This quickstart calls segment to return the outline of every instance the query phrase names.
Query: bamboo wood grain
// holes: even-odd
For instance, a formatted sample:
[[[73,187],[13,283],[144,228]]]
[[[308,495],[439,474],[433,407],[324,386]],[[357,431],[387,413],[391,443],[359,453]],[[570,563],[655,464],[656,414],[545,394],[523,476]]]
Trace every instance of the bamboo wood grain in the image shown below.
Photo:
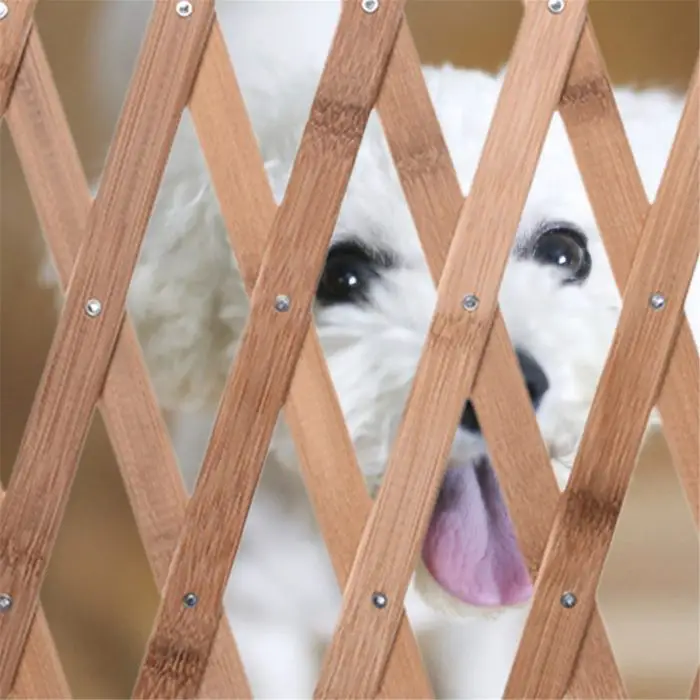
[[[316,698],[365,697],[374,695],[395,638],[403,598],[429,521],[465,397],[469,397],[494,319],[499,286],[551,117],[559,99],[585,17],[586,2],[570,2],[565,13],[553,16],[544,3],[528,1],[469,197],[461,211],[438,290],[436,310],[385,476],[366,528],[345,593],[341,614],[316,690]],[[390,604],[378,611],[370,603],[373,590],[385,593]],[[462,309],[462,298],[472,292],[481,300],[475,312]]]
[[[19,664],[15,678],[11,685],[10,697],[19,698],[67,698],[72,696],[42,607],[39,603],[28,634],[26,647]],[[35,0],[26,0],[22,2],[10,0],[7,4],[8,14],[0,24],[0,121],[4,116],[15,85],[15,77],[23,58],[25,44],[32,25]],[[0,490],[0,504],[4,496],[4,491]]]
[[[560,111],[607,250],[618,288],[623,292],[631,269],[640,231],[640,224],[648,214],[650,207],[615,100],[607,70],[590,21],[587,21],[560,106]],[[695,521],[696,529],[700,528],[700,398],[697,390],[700,385],[698,351],[686,317],[682,314],[678,334],[659,395],[657,406],[663,422],[663,430]],[[696,696],[700,674],[696,675]]]
[[[29,633],[26,646],[8,697],[15,698],[34,698],[38,700],[64,700],[72,697],[71,692],[60,661],[50,629],[41,605],[39,605]],[[0,490],[0,504],[4,496],[4,492]]]
[[[531,609],[506,690],[506,697],[560,698],[564,692],[593,609],[597,586],[650,414],[661,386],[670,354],[677,337],[688,287],[698,256],[698,127],[698,90],[696,73],[656,201],[646,220],[624,294],[622,312],[569,481],[559,506]],[[665,294],[666,306],[660,311],[652,309],[648,300],[655,291]],[[572,591],[579,601],[569,610],[560,605],[559,599],[564,591]]]
[[[519,545],[534,581],[539,570],[559,498],[559,491],[503,318],[498,309],[473,389],[472,398],[501,488],[517,533]],[[433,280],[438,283],[449,251],[450,239],[463,199],[457,176],[439,125],[421,69],[419,57],[408,27],[404,22],[395,46],[378,103],[378,109],[404,191],[421,239]],[[627,696],[600,615],[596,609],[594,623],[583,647],[570,687],[570,695],[577,698],[596,697],[621,698]],[[511,435],[518,435],[518,441],[506,439]],[[533,511],[531,503],[538,503],[538,508]]]
[[[560,109],[608,254],[618,288],[624,292],[638,242],[641,222],[645,220],[650,207],[615,100],[607,70],[590,22],[587,22],[562,100]],[[686,318],[683,313],[680,330],[658,400],[658,406],[667,440],[697,527],[700,527],[700,485],[699,480],[700,458],[700,436],[698,351]]]
[[[187,496],[166,426],[154,395],[133,326],[127,316],[123,323],[98,407],[102,413],[156,584],[162,588],[184,518]],[[26,50],[6,117],[36,210],[63,287],[67,287],[85,228],[92,198],[37,29],[33,28],[29,36]],[[223,619],[202,686],[202,696],[209,698],[250,697],[242,665],[227,622]]]
[[[250,305],[250,315],[225,388],[195,491],[188,505],[183,531],[133,694],[137,697],[188,697],[197,691],[222,609],[221,600],[278,415],[287,396],[294,370],[311,322],[311,306],[334,226],[369,114],[375,102],[403,12],[404,0],[383,4],[378,12],[366,14],[358,3],[344,3],[341,17],[311,110],[285,196],[269,234]],[[182,596],[189,591],[195,591],[200,601],[191,609],[183,608]],[[287,312],[276,312],[275,299],[280,293],[289,296],[290,306]]]
[[[189,20],[183,22],[170,3],[156,3],[142,53],[112,145],[99,194],[91,210],[63,310],[31,410],[10,483],[0,511],[0,590],[10,593],[15,601],[10,613],[0,616],[0,695],[9,692],[36,608],[38,595],[66,505],[80,455],[122,323],[127,290],[173,138],[187,98],[213,14],[212,3],[202,0]],[[84,312],[87,299],[96,298],[102,302],[102,315],[93,319]]]
[[[249,294],[254,288],[265,247],[265,239],[274,220],[276,207],[261,157],[219,26],[215,22],[194,86],[189,106],[242,276]],[[312,325],[303,345],[284,409],[285,417],[295,443],[303,477],[340,586],[346,582],[371,504],[316,331]],[[378,696],[386,698],[427,698],[434,697],[412,630],[405,616]]]
[[[32,23],[37,0],[4,0],[7,7],[7,14],[0,24],[0,119],[4,116],[13,88],[15,77],[20,64],[26,42]]]

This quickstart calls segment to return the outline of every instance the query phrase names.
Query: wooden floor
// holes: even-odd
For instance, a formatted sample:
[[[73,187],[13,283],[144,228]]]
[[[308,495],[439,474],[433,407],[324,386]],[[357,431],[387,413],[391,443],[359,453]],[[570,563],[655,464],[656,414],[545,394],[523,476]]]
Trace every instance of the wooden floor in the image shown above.
[[[90,436],[43,592],[44,603],[76,697],[128,697],[157,602],[156,595],[105,434],[98,420]],[[599,596],[616,651],[634,698],[683,697],[686,693],[698,655],[698,547],[688,511],[662,441],[655,440],[646,451],[625,508]],[[1,287],[0,379],[1,457],[5,477],[12,465],[55,322],[51,299],[34,284],[41,240],[9,139],[3,129],[1,143],[0,195]],[[692,0],[592,0],[593,17],[615,81],[672,83],[684,88],[698,50],[698,4]],[[494,68],[504,59],[517,26],[519,3],[498,1],[413,0],[409,16],[425,60],[446,60]],[[84,74],[84,40],[99,3],[80,0],[42,0],[38,19],[71,122],[87,162],[103,155],[96,145],[110,130],[85,116],[94,114],[80,84]]]

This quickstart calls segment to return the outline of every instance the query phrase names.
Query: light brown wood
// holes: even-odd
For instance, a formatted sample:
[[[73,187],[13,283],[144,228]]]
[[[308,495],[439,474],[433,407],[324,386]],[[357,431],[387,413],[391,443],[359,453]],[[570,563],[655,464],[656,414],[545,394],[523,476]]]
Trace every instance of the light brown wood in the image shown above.
[[[13,595],[15,601],[10,614],[0,616],[0,694],[8,694],[37,605],[38,595],[74,478],[80,453],[101,391],[121,325],[128,286],[179,119],[186,102],[213,15],[213,2],[201,2],[191,17],[184,23],[169,4],[156,4],[140,63],[133,80],[104,173],[103,183],[90,215],[64,306],[27,425],[5,499],[0,510],[0,589]],[[85,311],[86,302],[93,297],[101,301],[102,313],[93,319]]]
[[[14,698],[34,698],[38,700],[61,700],[72,697],[51,633],[42,608],[38,606],[37,612],[32,623],[24,653],[18,668],[9,697]],[[4,492],[0,491],[0,504],[4,496]]]
[[[39,604],[28,634],[26,647],[18,666],[14,680],[10,679],[10,693],[12,697],[23,698],[68,698],[71,694],[55,645],[42,608]],[[0,24],[0,120],[4,117],[13,87],[17,71],[22,61],[26,40],[31,29],[36,0],[7,0],[8,14]],[[4,492],[0,489],[0,504],[4,498]]]
[[[615,101],[606,67],[589,20],[583,33],[560,108],[584,182],[604,240],[618,288],[624,292],[632,265],[642,222],[649,212],[649,204]],[[700,398],[696,389],[700,384],[698,369],[698,351],[684,313],[677,339],[658,401],[658,408],[663,421],[663,428],[696,523],[700,528]]]
[[[508,697],[550,698],[563,696],[593,609],[598,583],[649,417],[660,388],[681,321],[686,294],[698,255],[698,190],[698,90],[696,73],[658,195],[645,223],[626,288],[619,323],[592,407],[568,485],[560,502],[531,609],[506,691]],[[650,307],[650,296],[657,292],[664,293],[667,302],[661,311]],[[562,593],[572,591],[579,601],[569,610],[559,603]]]
[[[294,440],[302,474],[340,586],[345,585],[371,504],[316,331],[312,325],[303,345],[284,410],[286,420]],[[265,238],[273,223],[276,207],[264,167],[219,26],[215,24],[204,55],[190,101],[190,108],[221,209],[248,293],[253,291],[265,247]],[[408,621],[404,619],[378,696],[388,698],[428,698],[434,696]]]
[[[503,319],[498,310],[473,389],[472,397],[508,509],[513,520],[520,547],[534,581],[537,577],[558,502],[559,492]],[[449,251],[450,237],[463,199],[458,180],[423,78],[419,58],[408,27],[405,22],[395,46],[378,104],[379,112],[406,197],[419,233],[434,282],[438,282]],[[600,616],[596,610],[594,623],[583,647],[570,690],[572,697],[625,697],[626,693]],[[518,435],[518,442],[502,438],[507,435]],[[533,512],[532,502],[539,504]]]
[[[691,700],[698,700],[700,697],[700,669],[695,677],[691,690],[691,691],[689,696]]]
[[[153,397],[129,320],[123,321],[111,366],[107,372],[102,402],[98,405],[105,414],[156,577],[161,585],[184,518],[184,498],[179,476],[174,474],[172,450]],[[310,327],[302,346],[303,331],[299,330],[299,360],[290,383],[285,411],[296,440],[303,473],[341,584],[347,579],[371,505],[366,494],[315,331]],[[249,129],[232,77],[220,34],[214,33],[219,47],[204,56],[212,58],[198,80],[199,94],[193,97],[193,109],[232,239],[238,238],[238,258],[248,258],[241,264],[249,293],[255,285],[263,255],[274,265],[275,252],[270,244],[266,252],[262,243],[275,218],[275,209]],[[514,472],[513,446],[503,445],[503,431],[514,434],[514,409],[499,399],[500,393],[509,392],[516,398],[510,401],[522,407],[526,428],[517,463],[529,462],[537,485],[545,494],[553,483],[529,405],[504,324],[494,300],[492,325],[472,387],[472,394],[502,484],[516,524],[524,519],[516,514],[524,509],[525,500],[517,489],[535,488],[523,478],[522,469]],[[450,181],[454,174],[430,106],[413,95],[411,108],[403,121],[395,114],[395,138],[389,137],[416,223],[423,237],[434,278],[438,278],[447,256],[448,244],[462,199],[458,188]],[[56,154],[75,156],[65,146],[71,135],[63,129],[64,145],[42,154],[36,146],[41,142],[35,133],[25,145],[23,161],[35,180],[33,189],[45,231],[72,228],[70,243],[67,235],[53,238],[55,256],[64,260],[61,276],[64,286],[68,280],[85,227],[89,197],[77,159],[66,163],[61,173]],[[698,408],[688,387],[698,387],[697,352],[682,314],[678,312],[680,328],[671,349],[666,379],[660,379],[661,388],[657,399],[680,473],[697,523],[698,514],[697,477]],[[611,691],[618,676],[600,619],[595,612],[585,630],[583,643],[568,690],[578,697],[621,697],[624,691]],[[399,611],[399,633],[392,646],[378,691],[384,697],[426,697],[430,692],[421,669],[410,662],[417,650],[403,611]],[[619,178],[611,178],[612,162],[603,159],[595,189],[610,189],[608,201],[595,210],[599,220],[609,220],[607,238],[620,249],[617,253],[622,274],[615,269],[621,291],[626,286],[640,232],[631,228],[632,214],[627,220],[611,210],[614,197],[620,195]],[[579,144],[588,142],[589,149],[595,148],[595,121],[607,105],[595,103],[580,86],[588,74],[578,72],[575,58],[562,111],[569,106],[583,128],[578,133]],[[547,508],[547,498],[541,512],[518,526],[519,540],[536,576],[555,508]],[[33,130],[45,138],[43,148],[57,135],[47,124],[65,121],[62,112],[51,112],[44,103],[38,125],[34,108],[38,94],[25,95],[27,124],[20,126],[16,116],[14,131],[26,136]],[[387,108],[381,108],[392,87],[405,87],[418,77],[418,91],[425,87],[415,64],[404,63],[405,74],[392,73],[407,45],[400,39],[392,55],[379,106],[384,118]],[[50,695],[42,689],[45,678],[34,676],[21,677],[30,657],[31,644],[42,634],[40,608],[29,634],[25,655],[19,669],[13,695],[25,681],[28,695]],[[631,187],[633,203],[624,206],[641,213],[636,230],[649,209],[647,201],[636,192],[635,171],[626,185]],[[135,405],[123,396],[110,404],[109,396],[133,391],[145,401],[145,406],[127,416],[127,407]],[[612,144],[618,151],[618,160],[624,164],[627,145],[624,141]],[[234,652],[232,669],[240,675],[238,688],[246,683]],[[211,697],[206,674],[199,690],[204,697]],[[588,179],[599,161],[588,157]],[[237,117],[234,124],[226,124],[226,109]],[[338,527],[340,513],[349,514],[349,521]],[[221,649],[215,642],[210,670]],[[587,28],[576,56],[583,56]],[[601,141],[619,125],[615,124],[601,135]],[[598,662],[595,667],[585,662],[587,655]],[[564,688],[564,670],[560,669],[558,680]],[[229,192],[231,185],[238,183],[241,191]],[[409,97],[398,98],[397,105],[405,105]],[[0,32],[0,51],[7,46]],[[622,233],[629,234],[629,240],[620,244]],[[322,440],[318,439],[319,425],[324,425]],[[140,464],[149,464],[149,469],[135,469]],[[352,666],[342,672],[359,673]],[[5,81],[7,96],[12,80]],[[252,495],[255,480],[249,475]],[[665,394],[670,408],[663,409]],[[230,634],[224,622],[219,628]],[[206,657],[196,662],[206,666]],[[226,697],[223,685],[219,697]],[[53,89],[50,79],[44,86]],[[14,68],[2,76],[12,76]],[[410,33],[399,35],[410,40]],[[233,214],[237,205],[244,208]],[[225,96],[217,92],[221,85]],[[134,444],[126,444],[130,435]],[[694,696],[698,693],[696,677]],[[166,484],[156,483],[164,477]],[[70,201],[59,201],[65,195]],[[239,107],[231,111],[231,103]]]
[[[185,697],[198,691],[216,626],[222,613],[221,601],[278,415],[287,396],[294,370],[311,322],[311,308],[326,253],[369,114],[375,101],[403,13],[403,2],[398,0],[369,15],[356,3],[345,3],[285,194],[268,237],[239,350],[228,379],[195,490],[188,506],[183,532],[170,572],[156,621],[134,691],[136,697]],[[200,598],[194,609],[183,608],[182,595],[194,590]],[[286,294],[291,302],[288,311],[276,311],[276,296]]]
[[[134,329],[127,317],[123,324],[98,407],[102,412],[156,583],[160,588],[164,585],[168,568],[184,518],[187,496],[167,430],[151,386]],[[31,33],[6,117],[30,191],[63,288],[67,287],[85,228],[92,198],[36,27]],[[202,687],[204,698],[231,697],[235,690],[247,689],[245,675],[227,621],[223,620]]]
[[[324,662],[315,697],[368,697],[375,693],[396,634],[403,600],[434,503],[465,396],[469,396],[494,319],[500,282],[551,117],[558,101],[585,18],[586,2],[569,2],[567,14],[552,15],[543,3],[527,1],[520,29],[469,196],[461,212],[439,286],[436,310],[384,479],[362,539],[345,594],[339,623]],[[390,603],[381,611],[370,605],[372,591],[383,591]],[[478,308],[470,313],[462,308],[462,298],[471,292],[480,299]],[[516,110],[522,119],[511,119]],[[489,236],[473,235],[488,230]]]
[[[640,231],[639,222],[644,221],[650,208],[615,101],[609,76],[590,21],[585,26],[562,99],[560,110],[593,208],[602,233],[618,288],[623,292],[631,269]],[[697,347],[684,314],[682,314],[678,334],[658,398],[658,408],[663,421],[663,428],[697,528],[700,527],[700,399],[697,388],[700,384]]]
[[[0,23],[0,119],[4,114],[12,91],[15,78],[33,20],[34,11],[37,0],[6,0],[7,15]]]

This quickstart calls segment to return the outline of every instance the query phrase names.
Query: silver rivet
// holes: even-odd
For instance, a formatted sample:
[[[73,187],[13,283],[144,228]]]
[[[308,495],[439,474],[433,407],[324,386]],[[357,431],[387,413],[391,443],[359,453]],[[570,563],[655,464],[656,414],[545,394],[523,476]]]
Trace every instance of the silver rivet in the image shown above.
[[[287,295],[278,295],[275,300],[275,309],[279,312],[285,312],[289,310],[291,301]]]
[[[183,598],[183,603],[187,608],[192,608],[196,606],[198,602],[198,597],[195,593],[189,592]]]
[[[468,311],[472,311],[476,310],[479,305],[479,299],[475,294],[470,294],[465,296],[462,302],[463,308]]]
[[[379,0],[362,0],[361,6],[364,11],[369,14],[373,13],[377,11],[379,7]]]
[[[372,596],[372,602],[375,607],[379,609],[385,608],[388,602],[387,596],[383,593],[379,592],[375,592]]]
[[[0,612],[6,612],[10,610],[13,604],[13,600],[11,596],[7,594],[0,594]]]
[[[565,5],[565,0],[548,0],[548,8],[551,13],[556,14],[563,12]]]
[[[97,299],[93,298],[88,300],[85,306],[85,311],[87,315],[94,318],[100,315],[102,310],[102,303]]]
[[[655,293],[650,296],[649,303],[652,309],[656,310],[660,310],[664,308],[666,304],[666,300],[663,294],[659,293]]]
[[[9,9],[8,5],[4,2],[0,2],[0,20],[4,19],[9,13]]]
[[[182,0],[177,2],[176,9],[177,14],[181,17],[186,18],[192,15],[193,9],[192,3],[187,0]]]
[[[575,594],[570,592],[566,592],[561,596],[560,601],[561,605],[565,608],[570,609],[574,607],[577,602],[577,598]]]

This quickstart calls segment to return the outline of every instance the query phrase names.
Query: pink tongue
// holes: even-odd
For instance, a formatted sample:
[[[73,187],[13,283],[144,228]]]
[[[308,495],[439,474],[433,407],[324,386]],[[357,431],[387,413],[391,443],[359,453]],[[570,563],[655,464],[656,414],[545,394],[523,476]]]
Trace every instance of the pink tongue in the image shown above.
[[[442,487],[423,548],[424,561],[431,574],[445,590],[467,604],[486,607],[516,605],[526,602],[532,594],[532,587],[528,572],[518,548],[512,526],[492,468],[485,463],[474,467],[451,468],[447,470]]]

